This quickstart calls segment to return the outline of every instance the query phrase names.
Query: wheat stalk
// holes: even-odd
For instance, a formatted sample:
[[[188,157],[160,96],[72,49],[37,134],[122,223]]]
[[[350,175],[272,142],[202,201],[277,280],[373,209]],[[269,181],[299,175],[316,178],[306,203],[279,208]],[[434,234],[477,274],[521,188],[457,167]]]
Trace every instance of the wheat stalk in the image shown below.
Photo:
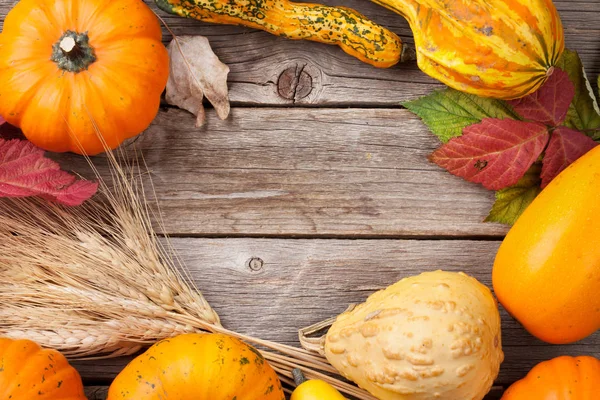
[[[107,152],[111,175],[108,180],[101,179],[99,173],[90,162],[100,182],[100,194],[81,207],[67,208],[34,198],[14,199],[0,199],[0,329],[1,336],[31,339],[47,347],[56,348],[72,358],[90,358],[113,357],[132,354],[159,340],[182,333],[203,331],[226,333],[259,346],[263,354],[285,382],[289,382],[292,368],[301,368],[307,377],[323,379],[344,393],[360,399],[375,399],[368,393],[332,376],[338,373],[323,357],[302,349],[257,339],[227,330],[221,326],[218,315],[193,285],[169,244],[163,245],[151,227],[151,212],[144,196],[144,189],[137,164],[122,169],[113,152]]]

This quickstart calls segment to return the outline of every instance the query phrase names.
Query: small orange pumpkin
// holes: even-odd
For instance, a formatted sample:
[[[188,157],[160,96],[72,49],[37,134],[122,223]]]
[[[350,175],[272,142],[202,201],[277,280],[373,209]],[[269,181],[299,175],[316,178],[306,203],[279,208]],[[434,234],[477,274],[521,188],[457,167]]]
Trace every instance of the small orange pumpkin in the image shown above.
[[[166,339],[154,345],[147,351],[132,361],[116,378],[110,387],[107,400],[278,400],[285,400],[281,384],[275,372],[257,350],[235,338],[220,334],[184,334],[171,339]]]
[[[160,97],[168,78],[168,54],[161,42],[162,33],[158,20],[151,10],[140,0],[20,0],[6,17],[0,40],[0,114],[10,123],[21,128],[27,138],[36,145],[50,151],[61,152],[70,151],[92,155],[104,151],[103,140],[109,148],[115,148],[125,140],[138,134],[147,128],[158,112]]]
[[[23,400],[86,400],[81,379],[77,371],[71,366],[63,355],[55,350],[43,349],[37,344],[28,340],[14,340],[0,337],[0,399]]]
[[[585,356],[576,357],[562,356],[538,364],[528,373],[526,377],[510,386],[500,400],[597,400],[600,395],[600,360],[593,357]]]

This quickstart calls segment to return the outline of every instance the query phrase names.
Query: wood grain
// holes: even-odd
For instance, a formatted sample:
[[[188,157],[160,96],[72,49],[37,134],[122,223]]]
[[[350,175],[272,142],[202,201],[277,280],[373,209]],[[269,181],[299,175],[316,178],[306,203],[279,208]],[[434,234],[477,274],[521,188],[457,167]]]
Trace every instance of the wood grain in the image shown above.
[[[171,30],[178,35],[203,35],[208,37],[216,53],[231,69],[230,78],[230,96],[234,105],[251,105],[374,106],[386,107],[396,106],[402,101],[416,98],[443,86],[421,72],[413,62],[383,70],[364,64],[343,52],[335,46],[284,39],[262,32],[241,27],[214,25],[169,15],[157,9],[152,0],[145,0],[164,20]],[[600,0],[584,1],[561,0],[555,2],[564,24],[567,46],[579,52],[590,76],[597,76],[600,72],[600,15],[597,11],[600,7]],[[357,9],[375,21],[395,32],[407,43],[413,43],[412,34],[404,18],[366,0],[325,0],[321,3],[333,5],[340,4]],[[281,97],[278,87],[279,79],[285,71],[301,71],[310,76],[312,91],[292,98]],[[0,20],[16,2],[15,0],[0,0]],[[165,42],[171,39],[169,32],[165,29]]]
[[[499,242],[494,241],[432,240],[344,240],[206,239],[173,239],[173,245],[189,269],[197,286],[220,316],[225,326],[236,331],[297,346],[297,329],[325,319],[344,311],[349,304],[364,301],[369,294],[404,277],[435,269],[467,272],[487,285],[491,285],[491,267]],[[502,310],[503,345],[506,357],[496,384],[505,386],[520,378],[538,362],[563,354],[600,356],[600,334],[596,334],[574,345],[556,346],[545,344],[534,338]],[[85,379],[110,380],[118,373],[129,359],[108,360],[75,363]]]
[[[89,400],[106,400],[108,391],[108,386],[89,386],[85,388],[86,397],[87,396]],[[490,391],[490,393],[486,396],[484,400],[499,400],[503,392],[503,388],[499,387],[493,387]]]
[[[135,145],[143,155],[151,173],[164,220],[164,231],[174,235],[231,236],[378,237],[442,236],[447,237],[502,236],[507,228],[497,224],[482,223],[494,200],[494,194],[479,185],[469,183],[451,175],[427,160],[427,155],[440,144],[415,116],[406,110],[386,109],[309,109],[235,108],[227,121],[221,121],[211,112],[205,128],[195,129],[192,115],[174,108],[161,112],[150,129],[137,140]],[[80,172],[86,171],[86,162],[79,156],[65,155],[57,157],[63,167]]]

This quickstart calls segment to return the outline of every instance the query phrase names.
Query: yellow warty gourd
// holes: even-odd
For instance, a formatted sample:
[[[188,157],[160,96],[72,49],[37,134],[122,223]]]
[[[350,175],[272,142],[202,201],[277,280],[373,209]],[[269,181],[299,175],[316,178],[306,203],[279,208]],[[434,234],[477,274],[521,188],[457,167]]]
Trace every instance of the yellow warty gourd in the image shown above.
[[[473,278],[461,273],[435,271],[404,279],[389,287],[370,296],[366,302],[339,316],[326,335],[324,349],[327,359],[342,374],[381,400],[481,400],[489,391],[503,361],[500,328],[500,318],[496,302],[488,288]]]

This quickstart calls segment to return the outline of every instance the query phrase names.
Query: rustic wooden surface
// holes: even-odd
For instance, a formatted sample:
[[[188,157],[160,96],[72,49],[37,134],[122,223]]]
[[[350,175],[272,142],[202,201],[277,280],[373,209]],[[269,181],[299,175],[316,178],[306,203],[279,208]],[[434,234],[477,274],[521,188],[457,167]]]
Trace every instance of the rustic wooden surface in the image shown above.
[[[217,55],[231,68],[229,83],[233,111],[228,121],[219,121],[210,109],[206,127],[195,130],[191,115],[173,108],[162,109],[153,126],[133,143],[144,155],[156,187],[156,195],[165,223],[163,234],[168,233],[199,287],[230,329],[296,345],[296,329],[341,312],[350,303],[363,301],[370,293],[405,276],[439,268],[465,271],[490,285],[491,264],[507,227],[482,222],[493,201],[492,193],[447,174],[427,161],[426,157],[439,143],[416,118],[398,105],[442,86],[409,63],[386,70],[375,69],[352,58],[334,46],[287,40],[247,28],[211,25],[171,16],[157,11],[176,34],[207,35]],[[600,357],[600,333],[570,346],[552,346],[536,341],[502,310],[505,360],[496,386],[486,400],[499,399],[503,388],[521,377],[537,362],[562,354],[588,354]],[[600,0],[575,1],[555,1],[562,17],[568,47],[579,52],[590,77],[600,75]],[[129,358],[75,363],[87,383],[90,400],[105,399],[106,386]],[[365,0],[323,1],[328,4],[340,3],[357,9],[397,33],[409,44],[413,41],[405,19]],[[69,154],[57,157],[67,167],[86,174],[84,161]],[[0,20],[17,1],[0,0]],[[165,43],[171,38],[165,29]],[[95,159],[102,168],[102,157]],[[290,75],[298,79],[279,79]]]

